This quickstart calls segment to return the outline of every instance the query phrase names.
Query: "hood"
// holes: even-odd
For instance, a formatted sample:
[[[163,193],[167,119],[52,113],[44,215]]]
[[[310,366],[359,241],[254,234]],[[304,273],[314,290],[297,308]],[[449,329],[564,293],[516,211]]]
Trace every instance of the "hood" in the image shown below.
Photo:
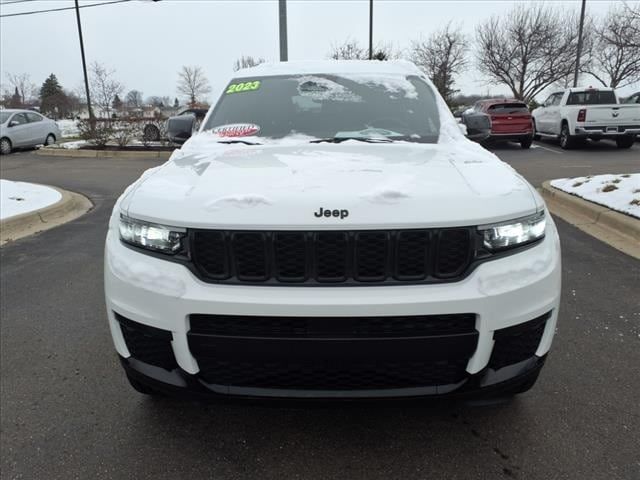
[[[122,212],[135,218],[174,226],[237,229],[307,229],[314,230],[342,228],[415,228],[475,225],[511,219],[534,213],[538,206],[529,184],[509,166],[479,146],[466,140],[447,144],[426,144],[408,143],[370,144],[354,141],[337,144],[284,143],[256,146],[219,144],[199,138],[205,133],[193,138],[166,163],[143,176],[122,200]]]

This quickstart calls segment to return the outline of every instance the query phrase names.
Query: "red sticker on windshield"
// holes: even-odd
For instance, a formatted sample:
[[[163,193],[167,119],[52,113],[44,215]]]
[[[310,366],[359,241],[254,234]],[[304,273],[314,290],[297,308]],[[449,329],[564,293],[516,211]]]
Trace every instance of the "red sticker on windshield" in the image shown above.
[[[261,128],[257,125],[253,124],[227,124],[229,125],[224,125],[213,128],[212,131],[214,134],[223,137],[239,137],[250,136],[256,134]]]

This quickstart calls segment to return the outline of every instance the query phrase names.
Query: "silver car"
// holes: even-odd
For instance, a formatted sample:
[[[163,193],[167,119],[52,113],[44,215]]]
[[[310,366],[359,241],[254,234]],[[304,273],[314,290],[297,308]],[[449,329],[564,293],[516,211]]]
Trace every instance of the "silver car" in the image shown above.
[[[17,148],[31,147],[43,144],[46,146],[55,143],[57,139],[61,138],[61,132],[56,122],[34,111],[26,110],[7,109],[0,111],[0,154],[7,154]]]

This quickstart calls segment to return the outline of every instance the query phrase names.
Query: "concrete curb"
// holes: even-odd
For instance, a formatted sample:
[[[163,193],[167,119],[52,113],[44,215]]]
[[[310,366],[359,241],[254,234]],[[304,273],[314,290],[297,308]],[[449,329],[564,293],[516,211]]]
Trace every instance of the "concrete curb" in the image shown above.
[[[569,223],[616,248],[640,260],[640,220],[562,191],[551,186],[549,181],[542,183],[541,194],[545,199],[551,212]]]
[[[44,208],[12,217],[0,222],[0,246],[35,233],[47,230],[80,217],[91,209],[93,205],[89,199],[82,195],[52,186],[43,185],[56,190],[63,196],[58,202]]]
[[[123,151],[101,150],[75,149],[54,148],[48,147],[37,149],[35,153],[39,155],[50,156],[76,157],[79,158],[147,158],[168,160],[173,151]]]

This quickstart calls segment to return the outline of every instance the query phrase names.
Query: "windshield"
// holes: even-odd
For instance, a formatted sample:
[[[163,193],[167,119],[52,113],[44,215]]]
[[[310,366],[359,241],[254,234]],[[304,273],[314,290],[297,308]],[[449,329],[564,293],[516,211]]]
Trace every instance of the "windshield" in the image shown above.
[[[433,143],[437,141],[440,127],[439,116],[435,96],[431,88],[417,76],[359,74],[341,76],[314,74],[243,78],[232,81],[221,97],[204,129],[225,137],[252,136],[278,138],[296,134],[320,138],[373,138],[398,139],[418,142]]]
[[[567,101],[567,105],[592,105],[613,104],[617,103],[615,95],[613,91],[602,91],[592,90],[594,91],[574,92],[570,93]]]
[[[7,112],[0,112],[0,124],[4,124],[8,120],[11,115],[11,113]]]

